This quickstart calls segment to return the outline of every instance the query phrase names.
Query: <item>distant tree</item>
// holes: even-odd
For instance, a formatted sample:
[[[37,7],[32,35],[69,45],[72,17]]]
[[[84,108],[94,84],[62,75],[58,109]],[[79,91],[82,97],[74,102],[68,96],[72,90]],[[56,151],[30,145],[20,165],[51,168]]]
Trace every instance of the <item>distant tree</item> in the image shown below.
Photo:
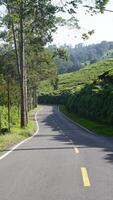
[[[51,81],[52,80],[54,81],[56,79],[57,75],[57,71],[56,64],[54,62],[53,58],[53,54],[46,48],[40,50],[36,49],[31,51],[28,50],[27,55],[28,55],[27,57],[28,75],[28,105],[29,109],[32,105],[32,101],[33,103],[33,107],[36,106],[37,102],[37,92],[39,87],[40,81],[48,79]]]
[[[74,47],[72,47],[64,45],[64,47],[67,51],[68,57],[68,61],[63,60],[59,59],[59,57],[56,58],[55,61],[57,65],[58,71],[59,73],[63,73],[75,71],[79,70],[79,69],[84,67],[86,65],[94,63],[100,60],[102,60],[106,58],[110,56],[111,58],[112,54],[113,46],[113,42],[102,41],[101,43],[97,44],[93,44],[86,46],[80,43]],[[52,51],[52,46],[48,48]],[[55,49],[55,46],[53,46],[53,49]],[[107,55],[108,53],[108,56]]]

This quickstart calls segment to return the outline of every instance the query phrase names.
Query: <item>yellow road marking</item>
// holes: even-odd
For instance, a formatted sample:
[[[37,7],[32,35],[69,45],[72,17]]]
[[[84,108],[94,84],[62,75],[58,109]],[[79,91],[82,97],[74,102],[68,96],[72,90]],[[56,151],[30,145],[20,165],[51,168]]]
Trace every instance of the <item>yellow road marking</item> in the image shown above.
[[[74,148],[74,152],[77,154],[81,153],[80,152],[78,148]]]
[[[86,168],[82,167],[81,170],[83,181],[84,187],[90,187],[91,186],[88,175],[87,170]]]

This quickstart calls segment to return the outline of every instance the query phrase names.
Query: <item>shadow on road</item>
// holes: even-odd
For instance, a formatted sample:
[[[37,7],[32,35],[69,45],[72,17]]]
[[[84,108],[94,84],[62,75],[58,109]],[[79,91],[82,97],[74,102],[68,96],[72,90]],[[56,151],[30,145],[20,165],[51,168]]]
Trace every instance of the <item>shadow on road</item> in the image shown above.
[[[66,119],[58,110],[59,109],[55,106],[53,106],[51,112],[44,113],[40,113],[38,119],[39,125],[41,129],[41,134],[39,131],[39,134],[33,137],[38,139],[39,138],[46,139],[54,141],[58,141],[61,142],[61,145],[57,146],[53,145],[49,147],[47,146],[48,147],[33,148],[35,147],[29,148],[20,148],[13,150],[18,152],[21,151],[31,151],[58,150],[73,149],[75,146],[79,148],[87,148],[91,149],[93,148],[97,148],[101,149],[101,151],[105,152],[104,157],[105,160],[110,163],[113,163],[113,137],[109,137],[101,136],[94,134],[89,133],[85,130]],[[7,149],[2,152],[9,151],[9,149],[8,149]],[[44,133],[46,132],[47,134]]]
[[[88,133],[87,131],[76,125],[67,120],[58,110],[58,109],[55,105],[54,107],[53,105],[51,114],[48,113],[48,115],[43,115],[39,117],[39,123],[43,124],[44,127],[49,127],[53,132],[54,130],[54,134],[46,135],[47,134],[37,136],[40,137],[45,137],[52,136],[51,139],[52,140],[57,140],[61,142],[67,142],[68,139],[69,144],[67,145],[70,145],[69,139],[70,140],[72,141],[72,145],[75,146],[75,145],[80,148],[99,148],[106,153],[104,159],[108,162],[113,163],[113,137],[100,136],[95,134]],[[59,132],[59,136],[58,134],[55,134],[55,132]],[[66,135],[69,138],[67,139],[66,140]]]
[[[73,146],[71,147],[58,147],[44,148],[23,148],[15,149],[14,152],[17,151],[15,152],[22,151],[38,151],[47,150],[45,151],[50,150],[59,150],[72,149],[75,147]],[[9,150],[4,150],[4,152],[7,151]]]

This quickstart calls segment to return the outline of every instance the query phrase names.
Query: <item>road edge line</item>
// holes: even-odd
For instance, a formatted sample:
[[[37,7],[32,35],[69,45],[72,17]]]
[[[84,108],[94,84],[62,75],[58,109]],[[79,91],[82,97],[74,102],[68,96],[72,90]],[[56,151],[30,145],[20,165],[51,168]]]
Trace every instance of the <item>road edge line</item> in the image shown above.
[[[10,154],[21,145],[31,139],[38,134],[39,130],[39,125],[37,119],[38,110],[35,114],[35,120],[37,127],[37,129],[35,133],[31,136],[20,142],[13,147],[6,153],[1,156],[0,155],[0,160],[4,159],[6,157]]]
[[[91,134],[95,135],[97,134],[93,132],[83,126],[78,123],[74,121],[68,117],[62,112],[61,113],[60,109],[58,105],[58,111],[67,119],[74,124],[86,131]]]

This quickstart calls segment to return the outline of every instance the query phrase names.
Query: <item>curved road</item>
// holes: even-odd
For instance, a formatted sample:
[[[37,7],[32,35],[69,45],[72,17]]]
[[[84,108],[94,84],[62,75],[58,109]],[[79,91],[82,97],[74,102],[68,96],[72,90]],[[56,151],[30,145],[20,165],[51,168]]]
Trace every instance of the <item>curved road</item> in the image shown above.
[[[72,123],[61,114],[56,106],[44,106],[39,112],[37,118],[39,125],[39,133],[31,139],[26,142],[13,151],[13,152],[6,157],[0,161],[0,200],[112,200],[113,198],[113,139],[92,134],[88,133],[87,131]],[[0,154],[1,155],[5,152]]]

